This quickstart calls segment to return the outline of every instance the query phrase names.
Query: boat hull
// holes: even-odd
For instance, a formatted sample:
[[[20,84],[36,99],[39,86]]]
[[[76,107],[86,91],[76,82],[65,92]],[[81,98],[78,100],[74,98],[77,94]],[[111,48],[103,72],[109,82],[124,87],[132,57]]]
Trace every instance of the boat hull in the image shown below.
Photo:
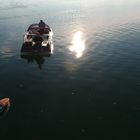
[[[21,50],[21,55],[51,55],[52,51],[52,47],[51,44],[47,44],[47,46],[42,46],[41,44],[37,44],[33,45],[30,43],[23,43]]]

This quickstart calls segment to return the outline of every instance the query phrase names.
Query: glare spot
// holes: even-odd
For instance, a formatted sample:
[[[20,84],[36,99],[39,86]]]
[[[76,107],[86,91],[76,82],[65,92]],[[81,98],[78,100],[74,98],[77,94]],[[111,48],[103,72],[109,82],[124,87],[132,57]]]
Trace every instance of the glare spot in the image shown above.
[[[79,58],[83,55],[83,51],[85,50],[85,41],[81,38],[83,37],[83,33],[80,31],[76,32],[73,36],[72,43],[71,41],[72,44],[69,49],[70,49],[71,52],[75,52],[76,53],[76,57]]]
[[[53,54],[54,49],[54,45],[52,43],[51,45],[51,54]]]

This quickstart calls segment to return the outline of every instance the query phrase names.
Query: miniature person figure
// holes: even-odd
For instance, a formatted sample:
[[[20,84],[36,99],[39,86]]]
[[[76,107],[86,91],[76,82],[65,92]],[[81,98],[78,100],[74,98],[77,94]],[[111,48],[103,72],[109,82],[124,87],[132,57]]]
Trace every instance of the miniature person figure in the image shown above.
[[[38,25],[39,25],[39,33],[42,34],[44,33],[45,26],[45,22],[42,20],[41,19]]]

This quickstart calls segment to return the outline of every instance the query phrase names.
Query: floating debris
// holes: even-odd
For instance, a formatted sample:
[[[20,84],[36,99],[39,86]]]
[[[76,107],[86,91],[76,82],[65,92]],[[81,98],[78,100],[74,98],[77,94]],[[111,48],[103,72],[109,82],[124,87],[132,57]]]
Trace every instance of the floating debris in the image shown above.
[[[8,98],[3,98],[5,99],[1,99],[0,102],[0,116],[3,115],[8,112],[8,111],[10,107],[10,99]]]

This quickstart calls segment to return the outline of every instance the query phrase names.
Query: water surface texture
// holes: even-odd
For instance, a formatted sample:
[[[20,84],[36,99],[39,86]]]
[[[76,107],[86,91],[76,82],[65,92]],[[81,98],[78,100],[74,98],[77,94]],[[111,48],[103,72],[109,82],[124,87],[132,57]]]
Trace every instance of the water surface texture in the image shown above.
[[[11,106],[9,112],[5,115],[0,117],[0,140],[48,140],[65,139],[78,140],[82,139],[99,140],[121,140],[132,139],[139,134],[140,126],[140,13],[140,0],[27,0],[0,0],[0,98],[9,97],[11,102]],[[53,54],[49,57],[35,56],[27,59],[20,56],[20,51],[23,41],[23,34],[30,24],[34,23],[38,23],[41,18],[52,28],[54,33],[53,40],[54,47]]]

